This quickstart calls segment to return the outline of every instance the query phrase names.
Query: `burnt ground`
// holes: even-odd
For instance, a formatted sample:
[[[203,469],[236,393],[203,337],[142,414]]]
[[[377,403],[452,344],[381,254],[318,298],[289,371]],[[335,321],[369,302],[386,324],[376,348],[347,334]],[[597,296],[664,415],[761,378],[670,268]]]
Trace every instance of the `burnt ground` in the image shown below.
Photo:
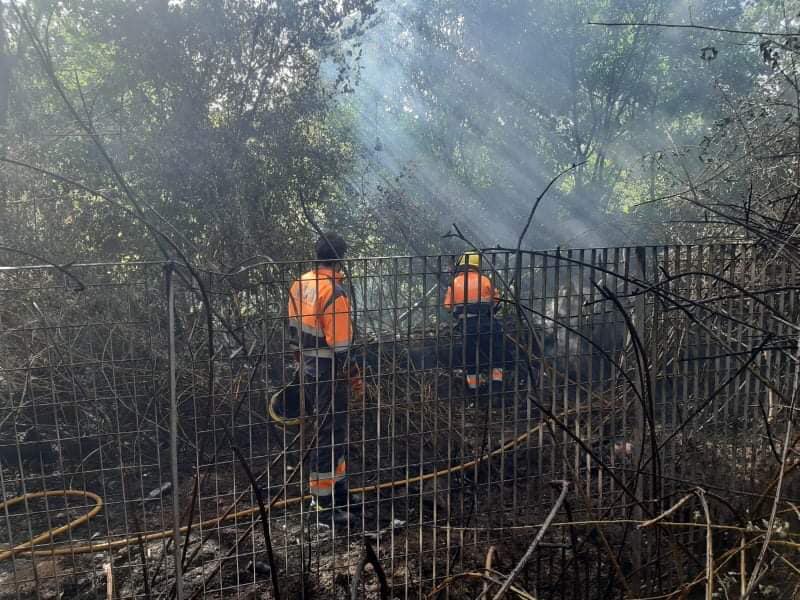
[[[349,586],[367,537],[377,551],[395,593],[415,597],[431,589],[431,582],[464,564],[470,552],[485,552],[487,541],[508,539],[509,531],[453,532],[447,525],[472,528],[503,527],[522,522],[520,510],[541,503],[538,477],[527,477],[537,469],[540,452],[530,448],[449,476],[368,494],[353,511],[356,522],[350,530],[332,529],[297,504],[271,514],[271,534],[281,582],[288,589],[314,591],[326,597],[349,597]],[[507,398],[482,396],[414,415],[372,415],[364,409],[362,423],[351,423],[351,487],[410,477],[470,461],[524,431],[528,409]],[[167,541],[153,541],[112,551],[53,558],[20,556],[0,563],[0,598],[105,598],[109,564],[116,593],[122,598],[144,594],[147,587],[154,594],[170,591],[174,566]],[[84,460],[74,463],[62,456],[63,473],[41,456],[23,462],[25,490],[77,488],[94,491],[105,499],[105,508],[90,522],[57,539],[57,546],[120,538],[137,531],[159,531],[170,527],[171,489],[157,493],[168,474],[156,464],[130,472]],[[192,592],[204,587],[208,598],[240,597],[243,592],[269,598],[271,586],[262,529],[258,517],[248,516],[193,535],[187,549],[186,588]],[[6,547],[69,521],[89,511],[83,499],[49,498],[11,509],[0,529],[0,542]],[[245,492],[239,510],[255,503],[242,472],[220,455],[202,479],[193,521],[220,516],[240,492]],[[284,474],[297,464],[296,452],[274,466],[264,493],[279,494]],[[4,488],[8,497],[23,492],[18,466],[3,465]],[[263,471],[282,447],[272,431],[272,451],[254,457],[250,465],[255,474]],[[189,509],[193,480],[188,469],[181,483],[182,506]],[[375,574],[366,573],[363,580],[367,595],[377,594]],[[364,424],[374,419],[394,428],[388,433]],[[292,497],[300,492],[298,485],[289,485],[285,496]],[[535,517],[528,508],[526,518]],[[209,575],[221,563],[218,573]]]
[[[549,484],[552,479],[580,477],[596,508],[607,506],[604,517],[625,516],[630,509],[612,484],[567,443],[556,445],[546,429],[517,448],[463,471],[367,494],[353,511],[356,521],[351,528],[331,527],[298,504],[270,512],[271,535],[280,583],[287,597],[347,598],[366,539],[375,547],[394,597],[420,598],[450,574],[481,569],[489,546],[498,547],[497,571],[509,572],[536,532],[523,526],[541,522],[556,494]],[[423,380],[416,389],[399,389],[391,402],[368,390],[367,399],[350,424],[351,488],[407,479],[470,461],[520,435],[542,418],[521,394],[465,396],[463,390],[446,395]],[[122,538],[138,531],[159,531],[170,528],[172,490],[161,486],[170,477],[163,463],[139,460],[135,469],[106,464],[103,449],[79,461],[63,455],[55,467],[41,452],[22,461],[25,490],[83,488],[100,494],[107,502],[102,512],[87,524],[56,540],[58,546]],[[171,544],[166,540],[138,544],[133,539],[130,545],[113,551],[52,558],[22,556],[0,563],[0,599],[106,598],[109,571],[118,598],[168,597],[174,582]],[[248,515],[193,534],[186,549],[185,589],[206,598],[272,598],[271,582],[262,527],[257,515]],[[545,599],[617,597],[619,589],[597,530],[590,526],[554,529],[520,577],[520,585]],[[221,449],[203,466],[196,502],[192,503],[194,453],[187,451],[187,468],[182,470],[181,501],[186,522],[193,504],[192,522],[218,517],[244,492],[238,511],[256,505],[250,486],[229,450]],[[293,432],[258,423],[245,430],[249,444],[236,440],[247,452],[253,473],[269,472],[261,487],[268,498],[296,497],[302,490],[294,482],[282,491],[300,458],[295,450],[276,460]],[[54,498],[11,509],[0,526],[0,542],[6,547],[84,514],[88,508],[83,500]],[[609,407],[595,407],[591,413],[567,420],[577,429],[599,426],[603,443],[591,449],[616,464],[623,478],[632,464],[611,454],[615,441],[603,420]],[[725,461],[742,462],[704,446],[695,449],[695,469],[721,468]],[[6,498],[21,493],[20,460],[15,467],[4,462],[2,474]],[[588,514],[578,495],[559,516],[559,520],[586,519]],[[361,581],[365,597],[380,597],[377,576],[368,567]],[[480,592],[480,582],[454,582],[452,597],[474,597]],[[612,528],[604,532],[614,546],[630,544],[631,529]],[[656,542],[644,537],[641,551],[656,558]],[[623,551],[620,567],[628,573],[636,568]],[[703,536],[685,538],[702,555]],[[673,474],[691,477],[689,469],[676,463]],[[738,542],[718,538],[718,547]],[[564,397],[575,395],[575,389],[565,388]],[[554,439],[567,442],[562,431]],[[672,574],[658,571],[668,581]]]

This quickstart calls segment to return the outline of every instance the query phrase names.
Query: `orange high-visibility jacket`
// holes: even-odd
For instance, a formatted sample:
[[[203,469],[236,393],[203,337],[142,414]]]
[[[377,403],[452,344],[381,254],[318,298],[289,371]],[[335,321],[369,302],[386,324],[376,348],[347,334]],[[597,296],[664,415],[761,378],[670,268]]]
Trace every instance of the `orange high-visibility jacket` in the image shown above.
[[[476,315],[493,308],[495,304],[499,302],[499,293],[494,287],[490,279],[475,269],[469,268],[457,273],[446,292],[443,304],[446,309],[457,315]]]
[[[352,329],[349,299],[341,283],[343,278],[342,274],[328,266],[321,266],[306,273],[298,280],[294,281],[290,289],[288,308],[289,325],[296,347],[303,350],[304,355],[333,358],[334,353],[346,351],[350,347],[352,340]]]

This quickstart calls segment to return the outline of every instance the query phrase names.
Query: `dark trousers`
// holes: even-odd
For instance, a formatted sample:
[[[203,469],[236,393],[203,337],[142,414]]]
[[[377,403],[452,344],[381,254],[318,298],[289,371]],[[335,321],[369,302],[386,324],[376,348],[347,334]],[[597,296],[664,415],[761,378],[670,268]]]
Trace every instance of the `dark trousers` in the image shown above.
[[[301,383],[301,368],[306,422],[316,425],[309,430],[318,434],[308,456],[309,460],[308,468],[310,491],[319,497],[323,503],[327,501],[334,495],[341,496],[346,493],[348,423],[346,411],[347,405],[348,382],[339,368],[334,370],[333,359],[305,357],[286,393],[284,413],[289,417],[299,416]]]
[[[456,339],[460,345],[454,349],[455,358],[460,358],[460,363],[468,375],[476,375],[482,370],[493,368],[510,369],[514,364],[511,343],[505,339],[502,323],[489,314],[482,314],[474,316],[459,318],[456,327],[457,334]]]

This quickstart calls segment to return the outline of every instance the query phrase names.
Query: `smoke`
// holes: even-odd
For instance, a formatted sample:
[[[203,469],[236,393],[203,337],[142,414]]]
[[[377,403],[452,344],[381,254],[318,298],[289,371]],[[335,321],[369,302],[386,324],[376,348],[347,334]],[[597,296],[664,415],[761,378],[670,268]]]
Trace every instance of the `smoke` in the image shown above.
[[[356,126],[371,187],[401,185],[407,197],[430,208],[437,219],[429,225],[442,233],[455,221],[484,246],[514,244],[535,198],[554,175],[570,163],[589,160],[579,173],[564,179],[544,200],[527,241],[527,246],[579,245],[594,246],[653,241],[650,231],[624,208],[646,188],[642,157],[670,146],[665,131],[689,139],[702,133],[703,124],[717,115],[716,106],[708,101],[715,79],[739,68],[729,52],[711,67],[699,60],[700,43],[723,45],[722,41],[673,31],[591,27],[591,3],[509,0],[499,5],[468,0],[400,0],[383,4],[379,22],[363,40],[360,77],[349,103],[357,118]],[[741,12],[741,7],[707,7],[701,2],[691,10],[685,0],[629,2],[619,1],[605,7],[604,18],[678,21],[694,18],[732,20]],[[392,180],[400,173],[412,173],[398,185]]]
[[[478,139],[504,123],[500,116],[489,114],[474,118],[475,107],[488,102],[497,103],[503,94],[513,97],[518,94],[513,83],[502,77],[492,83],[484,65],[477,61],[458,72],[459,85],[453,87],[453,95],[421,89],[414,82],[427,74],[447,71],[448,54],[420,47],[421,39],[412,29],[425,9],[416,1],[401,1],[384,6],[380,24],[370,31],[364,43],[364,58],[360,80],[352,102],[359,116],[358,133],[363,146],[370,150],[368,157],[376,181],[383,181],[407,167],[413,173],[411,194],[432,207],[440,222],[435,225],[444,230],[455,221],[483,245],[507,244],[518,236],[520,229],[519,217],[528,212],[530,197],[522,197],[514,190],[533,189],[548,178],[550,171],[534,155],[524,162],[519,155],[523,131],[510,130],[498,140]],[[507,164],[528,163],[506,173],[504,190],[486,190],[471,180],[498,159]],[[463,173],[454,168],[454,157],[445,154],[435,139],[436,135],[462,139],[456,150],[462,152],[469,147],[476,156],[461,155],[457,157],[468,168],[473,163],[472,173]],[[466,112],[460,108],[465,99],[456,97],[459,89],[482,90],[484,96],[492,88],[491,99],[472,98]],[[497,173],[488,173],[485,178],[498,180]],[[484,120],[494,118],[491,129]],[[482,157],[486,163],[475,165]]]

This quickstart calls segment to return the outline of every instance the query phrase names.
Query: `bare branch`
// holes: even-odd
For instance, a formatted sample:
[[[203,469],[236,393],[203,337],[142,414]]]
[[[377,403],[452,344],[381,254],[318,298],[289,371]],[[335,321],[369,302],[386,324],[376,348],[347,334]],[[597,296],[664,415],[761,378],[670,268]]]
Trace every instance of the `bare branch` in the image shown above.
[[[769,37],[787,37],[795,34],[789,33],[773,32],[757,30],[734,29],[691,24],[680,24],[649,22],[618,22],[588,21],[587,24],[591,25],[609,27],[647,27],[658,28],[681,29],[691,29],[743,35],[753,35]]]
[[[565,481],[555,482],[561,484],[561,490],[560,494],[533,541],[532,541],[527,550],[496,594],[494,595],[493,600],[500,600],[520,573],[530,559],[556,515],[561,506],[565,501],[567,492],[569,488],[569,482]]]

